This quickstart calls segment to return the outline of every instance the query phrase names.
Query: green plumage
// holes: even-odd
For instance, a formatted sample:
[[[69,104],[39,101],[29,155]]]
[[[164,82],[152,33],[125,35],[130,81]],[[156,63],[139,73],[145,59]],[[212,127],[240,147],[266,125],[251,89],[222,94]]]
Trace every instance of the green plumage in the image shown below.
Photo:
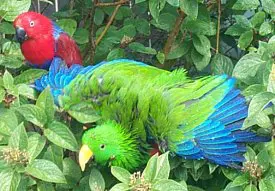
[[[221,76],[209,76],[194,80],[188,79],[184,70],[178,70],[171,72],[166,71],[137,62],[129,60],[117,60],[93,67],[81,68],[83,71],[72,77],[73,69],[61,74],[74,79],[62,88],[62,93],[58,92],[58,104],[67,111],[72,110],[78,104],[86,104],[96,112],[100,119],[97,127],[87,130],[83,136],[83,144],[87,145],[93,151],[96,161],[101,164],[108,164],[121,166],[131,170],[145,163],[151,144],[156,143],[162,151],[168,150],[177,155],[189,159],[207,159],[218,164],[235,167],[235,163],[242,162],[244,159],[242,155],[246,149],[242,143],[249,142],[265,141],[269,140],[252,133],[240,130],[244,119],[247,115],[247,106],[244,99],[234,87],[234,80],[229,78],[225,75]],[[104,150],[100,149],[100,145],[104,145]]]

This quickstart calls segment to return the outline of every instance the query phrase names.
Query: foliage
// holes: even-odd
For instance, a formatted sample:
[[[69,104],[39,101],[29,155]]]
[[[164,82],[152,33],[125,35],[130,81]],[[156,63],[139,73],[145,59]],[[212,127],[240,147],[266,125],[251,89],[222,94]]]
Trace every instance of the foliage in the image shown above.
[[[269,0],[151,0],[132,0],[130,4],[128,0],[120,0],[118,4],[106,5],[109,1],[71,0],[59,11],[50,15],[57,23],[75,39],[81,49],[85,64],[125,57],[142,61],[167,70],[184,67],[187,71],[190,77],[213,74],[224,74],[233,75],[237,80],[238,85],[249,102],[249,115],[244,124],[244,128],[252,128],[260,133],[271,134],[274,138],[275,90],[275,0]],[[89,109],[81,106],[71,113],[80,123],[58,109],[55,105],[48,89],[38,95],[29,85],[46,71],[28,68],[24,63],[19,44],[13,41],[14,30],[11,23],[18,14],[30,8],[31,0],[1,0],[0,9],[0,118],[0,168],[1,190],[102,190],[106,189],[117,190],[137,190],[143,185],[148,190],[183,190],[196,191],[200,190],[253,191],[275,190],[275,141],[250,145],[245,156],[247,160],[242,171],[219,167],[206,161],[192,161],[170,156],[168,161],[168,154],[152,157],[143,172],[131,173],[124,169],[116,167],[109,168],[99,167],[93,163],[82,173],[75,157],[79,148],[83,124],[91,123],[97,119],[90,119]],[[40,1],[46,8],[53,6],[51,0]]]

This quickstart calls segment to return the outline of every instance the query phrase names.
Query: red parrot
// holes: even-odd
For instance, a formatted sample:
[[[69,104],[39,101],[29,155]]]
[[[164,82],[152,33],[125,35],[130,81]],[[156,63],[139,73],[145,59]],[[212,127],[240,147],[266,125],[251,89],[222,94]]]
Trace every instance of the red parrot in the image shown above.
[[[35,12],[26,12],[19,15],[14,21],[13,25],[16,30],[16,38],[21,45],[21,50],[27,62],[32,66],[39,68],[48,69],[54,57],[58,57],[62,58],[69,67],[73,64],[78,64],[82,65],[82,60],[81,56],[80,51],[75,41],[54,22],[45,16]]]

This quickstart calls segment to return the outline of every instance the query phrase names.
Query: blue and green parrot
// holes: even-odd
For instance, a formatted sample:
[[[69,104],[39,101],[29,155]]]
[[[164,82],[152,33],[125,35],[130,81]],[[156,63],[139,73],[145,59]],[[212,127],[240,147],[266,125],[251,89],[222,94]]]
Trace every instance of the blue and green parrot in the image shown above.
[[[186,76],[186,71],[182,69],[171,72],[163,70],[132,60],[122,59],[100,63],[94,66],[83,67],[79,65],[65,66],[60,58],[55,58],[50,68],[49,73],[35,81],[35,88],[40,91],[50,86],[51,92],[57,105],[67,111],[71,110],[79,104],[87,104],[96,114],[99,118],[94,128],[90,128],[84,132],[79,157],[80,165],[83,171],[87,162],[92,156],[96,163],[103,165],[113,165],[123,167],[129,170],[133,170],[146,163],[153,145],[157,144],[160,151],[170,151],[170,153],[186,159],[205,159],[213,163],[234,168],[240,168],[242,163],[245,159],[243,155],[246,151],[246,142],[264,142],[269,141],[271,137],[260,136],[250,130],[240,130],[248,113],[248,106],[240,91],[234,87],[236,80],[226,75],[208,76],[193,80]]]

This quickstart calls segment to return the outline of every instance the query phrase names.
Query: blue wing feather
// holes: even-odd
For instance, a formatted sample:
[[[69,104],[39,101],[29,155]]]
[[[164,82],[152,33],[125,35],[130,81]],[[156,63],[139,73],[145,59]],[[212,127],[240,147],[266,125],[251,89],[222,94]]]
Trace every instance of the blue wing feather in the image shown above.
[[[240,94],[240,90],[234,89],[234,80],[228,79],[223,85],[224,88],[228,88],[223,99],[219,103],[214,106],[215,112],[209,116],[207,120],[195,128],[191,131],[184,133],[184,136],[193,138],[177,144],[176,154],[187,159],[206,159],[220,165],[229,166],[235,168],[240,168],[239,163],[244,161],[245,159],[242,155],[247,151],[244,143],[251,142],[265,142],[270,140],[270,137],[265,137],[259,136],[254,133],[247,130],[240,130],[248,113],[248,107],[245,98]]]

